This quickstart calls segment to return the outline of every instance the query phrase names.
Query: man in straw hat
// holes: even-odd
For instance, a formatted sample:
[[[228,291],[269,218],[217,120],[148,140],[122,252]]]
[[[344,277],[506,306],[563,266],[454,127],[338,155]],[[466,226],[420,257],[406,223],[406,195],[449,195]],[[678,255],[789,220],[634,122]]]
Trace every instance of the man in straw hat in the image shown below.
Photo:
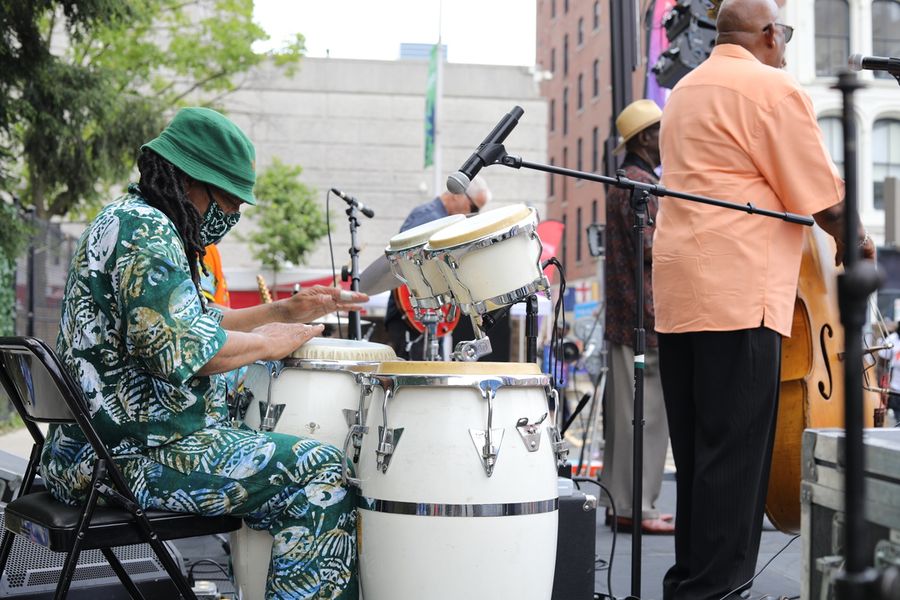
[[[232,428],[221,374],[254,361],[281,359],[321,332],[322,327],[302,324],[337,309],[355,309],[367,296],[319,286],[272,304],[230,311],[207,305],[199,291],[199,270],[206,245],[217,243],[238,221],[243,204],[255,204],[255,149],[245,134],[225,116],[206,108],[183,108],[159,136],[142,146],[138,162],[140,181],[127,194],[104,208],[79,240],[65,289],[57,351],[73,378],[81,384],[94,425],[114,456],[142,507],[201,514],[240,515],[251,528],[269,531],[276,539],[266,595],[270,598],[356,598],[354,500],[341,481],[342,454],[335,448],[306,438]],[[42,461],[42,475],[51,493],[62,502],[76,503],[87,494],[94,457],[76,426],[51,426]]]
[[[790,336],[804,233],[801,225],[680,199],[662,198],[654,243],[653,284],[662,382],[677,475],[676,558],[663,583],[665,600],[734,598],[750,585],[756,566],[777,411],[782,336]],[[780,22],[775,0],[724,0],[717,19],[717,44],[709,58],[675,86],[665,108],[659,133],[664,185],[672,190],[749,204],[770,210],[810,215],[838,244],[837,262],[841,262],[844,221],[843,183],[825,148],[811,101],[797,82],[781,69],[793,28]],[[859,246],[845,249],[871,257],[875,248],[864,231],[859,231]]]
[[[617,523],[613,523],[611,513],[607,512],[607,521],[612,527],[629,532],[632,527],[634,358],[633,342],[636,304],[635,281],[634,215],[628,190],[613,188],[607,193],[606,208],[607,251],[605,272],[606,312],[605,338],[609,341],[609,389],[602,480],[608,487],[618,515]],[[647,534],[674,534],[671,514],[661,515],[655,505],[660,493],[668,441],[668,431],[659,375],[657,341],[654,331],[654,311],[649,263],[652,259],[653,221],[657,213],[658,199],[652,195],[647,203],[651,225],[644,230],[644,318],[646,333],[646,355],[644,375],[645,422],[641,528]],[[627,178],[650,184],[658,183],[654,170],[659,166],[659,123],[663,113],[653,100],[636,100],[626,107],[616,119],[616,128],[623,138],[615,152],[627,151],[622,166]]]

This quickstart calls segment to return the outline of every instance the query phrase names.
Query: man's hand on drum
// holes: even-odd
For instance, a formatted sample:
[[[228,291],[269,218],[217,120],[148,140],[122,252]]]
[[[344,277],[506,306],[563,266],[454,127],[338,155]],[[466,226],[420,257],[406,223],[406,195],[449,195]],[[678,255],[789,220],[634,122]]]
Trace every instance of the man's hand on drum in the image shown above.
[[[265,360],[279,360],[291,355],[294,351],[314,337],[321,335],[325,326],[321,324],[310,325],[301,323],[276,323],[267,324],[254,328],[251,333],[258,335],[266,340],[266,350],[269,355],[261,358]]]
[[[358,311],[369,298],[366,294],[344,290],[335,287],[319,286],[312,286],[301,290],[289,298],[279,301],[279,303],[283,303],[288,316],[287,320],[294,322],[310,322],[324,315],[337,311]]]

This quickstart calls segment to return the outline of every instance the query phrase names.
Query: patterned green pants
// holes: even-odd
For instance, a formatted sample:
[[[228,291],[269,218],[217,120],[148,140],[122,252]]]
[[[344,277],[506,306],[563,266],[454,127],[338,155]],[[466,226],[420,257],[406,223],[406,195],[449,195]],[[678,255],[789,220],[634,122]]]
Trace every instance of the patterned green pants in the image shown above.
[[[154,450],[147,456],[116,459],[142,507],[207,515],[231,514],[242,517],[250,528],[268,531],[274,538],[266,595],[270,599],[357,600],[356,561],[356,517],[353,494],[344,487],[341,478],[342,454],[333,446],[289,435],[215,426]],[[63,501],[72,502],[83,497],[90,480],[89,469],[83,469],[90,450],[79,444],[80,451],[66,452],[74,447],[57,438],[52,445],[68,455],[45,456],[43,473],[51,492]],[[52,436],[65,435],[61,428],[51,432]]]

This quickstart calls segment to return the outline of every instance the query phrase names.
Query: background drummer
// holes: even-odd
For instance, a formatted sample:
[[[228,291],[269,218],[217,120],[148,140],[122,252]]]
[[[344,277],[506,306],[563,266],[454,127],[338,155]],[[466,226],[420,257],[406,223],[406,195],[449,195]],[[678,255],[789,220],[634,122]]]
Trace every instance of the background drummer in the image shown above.
[[[71,376],[81,384],[96,429],[107,444],[143,507],[201,514],[241,515],[250,528],[266,530],[276,539],[267,589],[267,598],[358,598],[355,573],[355,513],[352,500],[341,482],[341,454],[334,446],[279,433],[264,433],[230,427],[221,373],[261,359],[281,359],[321,332],[323,327],[302,324],[334,310],[356,310],[367,296],[323,287],[311,288],[275,303],[237,310],[208,306],[198,290],[205,246],[218,242],[238,221],[243,203],[254,204],[255,150],[249,139],[235,124],[217,112],[202,107],[182,109],[159,137],[142,146],[138,164],[141,180],[126,195],[105,207],[80,239],[67,279],[57,350]],[[51,426],[42,459],[42,475],[53,496],[71,505],[83,499],[89,486],[94,456],[75,426]]]
[[[415,207],[404,221],[399,231],[403,232],[418,226],[450,215],[461,214],[466,215],[478,213],[490,200],[492,195],[484,178],[479,175],[474,177],[464,194],[456,194],[446,191],[429,201]],[[407,351],[407,339],[414,340],[419,336],[419,332],[408,324],[406,314],[399,308],[392,293],[388,300],[384,323],[390,337],[390,342],[398,357],[406,359],[421,359],[423,354],[421,339]],[[467,319],[460,319],[460,323],[454,331],[454,341],[471,339],[475,336]],[[490,358],[497,361],[497,353],[493,353]],[[504,345],[508,349],[509,343],[507,338]],[[508,326],[506,335],[508,339]]]

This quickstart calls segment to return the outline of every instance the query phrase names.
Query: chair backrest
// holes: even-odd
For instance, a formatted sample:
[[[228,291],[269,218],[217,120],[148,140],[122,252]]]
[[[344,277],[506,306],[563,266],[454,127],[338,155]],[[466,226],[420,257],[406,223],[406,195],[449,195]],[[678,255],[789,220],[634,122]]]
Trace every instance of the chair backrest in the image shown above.
[[[84,406],[81,391],[71,379],[53,350],[39,339],[26,337],[0,337],[0,364],[3,374],[0,380],[23,418],[39,422],[72,422],[76,420],[72,411]]]

